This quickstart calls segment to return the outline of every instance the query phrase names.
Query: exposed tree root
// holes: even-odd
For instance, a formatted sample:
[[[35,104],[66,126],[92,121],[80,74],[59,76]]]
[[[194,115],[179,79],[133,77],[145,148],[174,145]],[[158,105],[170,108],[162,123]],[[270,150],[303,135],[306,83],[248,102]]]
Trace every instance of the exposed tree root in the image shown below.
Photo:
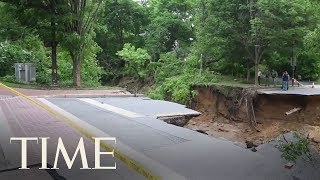
[[[253,128],[257,130],[257,122],[255,114],[254,105],[254,100],[257,95],[257,93],[255,89],[245,88],[243,88],[241,93],[236,96],[237,98],[234,99],[234,103],[233,106],[229,107],[232,110],[229,110],[229,113],[230,111],[235,118],[239,111],[242,106],[245,106],[245,110],[250,124]]]

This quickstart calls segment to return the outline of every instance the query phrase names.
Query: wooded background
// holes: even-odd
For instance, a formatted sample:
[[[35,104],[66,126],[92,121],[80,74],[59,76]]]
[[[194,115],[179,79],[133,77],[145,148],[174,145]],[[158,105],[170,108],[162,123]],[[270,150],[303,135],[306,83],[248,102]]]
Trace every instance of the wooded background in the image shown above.
[[[34,62],[37,67],[37,83],[82,86],[93,86],[104,85],[117,82],[126,77],[130,77],[141,83],[152,81],[153,87],[149,95],[155,98],[164,98],[168,96],[175,101],[185,103],[189,101],[193,93],[191,86],[195,84],[207,84],[224,81],[224,77],[243,79],[253,83],[259,69],[263,74],[274,69],[281,75],[283,71],[288,71],[291,77],[299,75],[305,80],[318,80],[320,75],[320,56],[319,52],[320,32],[320,2],[315,0],[157,0],[146,0],[142,1],[122,0],[0,0],[0,77],[8,81],[13,80],[14,69],[13,64],[17,62]],[[295,65],[295,74],[292,74],[292,65]]]

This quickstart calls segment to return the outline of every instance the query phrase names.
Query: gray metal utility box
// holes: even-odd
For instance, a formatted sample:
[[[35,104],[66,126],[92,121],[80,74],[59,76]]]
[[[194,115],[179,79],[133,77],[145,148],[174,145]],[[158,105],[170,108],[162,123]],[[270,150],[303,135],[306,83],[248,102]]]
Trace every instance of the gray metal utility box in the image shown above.
[[[36,68],[34,64],[32,63],[15,63],[15,73],[16,81],[21,82],[32,82],[36,81]]]

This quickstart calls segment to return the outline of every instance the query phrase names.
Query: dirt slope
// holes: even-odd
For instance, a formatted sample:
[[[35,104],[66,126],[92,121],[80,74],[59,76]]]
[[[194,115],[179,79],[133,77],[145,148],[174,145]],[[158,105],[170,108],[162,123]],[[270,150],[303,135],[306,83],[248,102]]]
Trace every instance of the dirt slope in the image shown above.
[[[252,128],[250,118],[248,118],[247,104],[243,100],[243,92],[245,92],[244,88],[235,87],[196,87],[198,94],[194,101],[192,108],[202,113],[202,115],[191,119],[185,127],[195,130],[202,130],[210,135],[217,137],[223,137],[230,140],[240,142],[251,141],[258,144],[263,143],[276,137],[282,133],[292,131],[299,131],[307,136],[311,133],[320,135],[318,132],[320,124],[320,96],[299,96],[277,95],[257,95],[253,101],[254,113],[257,124],[256,123],[256,128]],[[301,107],[302,110],[286,117],[285,112],[297,107]]]

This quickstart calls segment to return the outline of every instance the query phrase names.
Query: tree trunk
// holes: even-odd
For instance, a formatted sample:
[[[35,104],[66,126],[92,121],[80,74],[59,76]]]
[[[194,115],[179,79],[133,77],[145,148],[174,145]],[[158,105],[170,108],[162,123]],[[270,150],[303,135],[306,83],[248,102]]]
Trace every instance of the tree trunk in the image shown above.
[[[70,57],[72,57],[73,65],[73,82],[74,86],[79,87],[81,86],[81,56],[82,58],[81,53],[77,53],[74,55]]]
[[[83,1],[76,0],[78,1],[69,1],[69,6],[71,11],[72,17],[76,18],[70,22],[66,24],[67,30],[70,34],[76,33],[78,37],[79,37],[81,41],[79,45],[76,49],[73,48],[69,49],[73,64],[73,82],[74,86],[79,87],[81,86],[81,65],[82,61],[84,58],[84,51],[86,42],[85,41],[85,37],[91,32],[96,19],[103,0],[99,0],[98,2],[93,1],[81,0]],[[87,8],[89,2],[91,4],[93,8]]]
[[[52,85],[55,86],[56,86],[58,82],[57,77],[57,50],[56,33],[56,24],[54,14],[51,20],[52,36],[51,43],[51,58],[52,66],[51,64],[52,76]],[[53,14],[55,13],[53,10]]]
[[[51,57],[52,65],[52,84],[53,86],[57,85],[58,82],[57,77],[57,47],[56,42],[53,42],[52,45]]]
[[[248,84],[250,80],[250,70],[249,61],[247,64],[247,79],[246,80]]]
[[[255,63],[255,85],[258,86],[258,78],[259,64],[257,63]]]
[[[259,85],[258,80],[259,63],[259,48],[258,50],[259,45],[255,45],[255,57],[254,61],[255,67],[255,86],[258,86]]]

